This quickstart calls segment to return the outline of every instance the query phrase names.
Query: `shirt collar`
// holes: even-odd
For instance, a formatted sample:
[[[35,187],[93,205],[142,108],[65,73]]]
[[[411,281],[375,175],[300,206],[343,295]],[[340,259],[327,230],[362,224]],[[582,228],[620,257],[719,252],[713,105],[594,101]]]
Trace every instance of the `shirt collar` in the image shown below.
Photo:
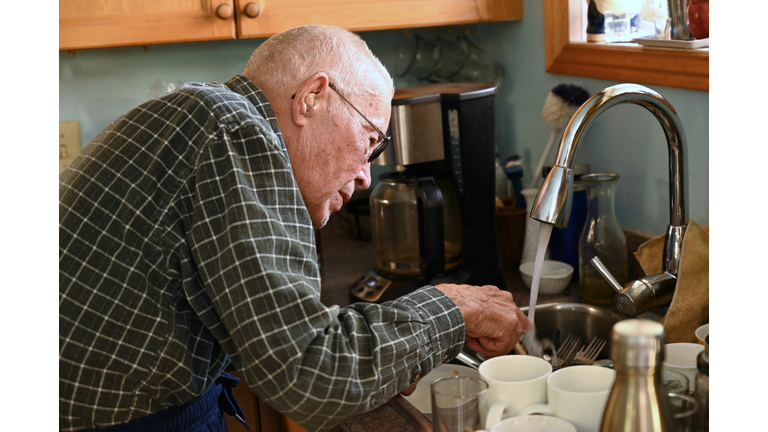
[[[276,117],[267,98],[261,90],[249,79],[242,75],[236,75],[224,84],[232,91],[241,95],[248,99],[265,119],[267,119],[275,134],[279,136],[281,141],[283,141],[282,135],[279,129]]]

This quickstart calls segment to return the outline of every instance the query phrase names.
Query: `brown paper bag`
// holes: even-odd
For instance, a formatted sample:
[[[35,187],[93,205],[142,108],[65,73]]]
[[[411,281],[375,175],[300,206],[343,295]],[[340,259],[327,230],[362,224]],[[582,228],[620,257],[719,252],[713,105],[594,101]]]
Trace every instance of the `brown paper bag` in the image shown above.
[[[691,219],[686,229],[681,255],[681,260],[676,289],[667,313],[661,322],[665,327],[667,343],[686,342],[696,342],[695,331],[698,327],[709,322],[708,312],[709,300],[709,236],[708,225],[703,227]],[[635,253],[636,258],[647,275],[659,274],[662,269],[662,257],[665,235],[649,240],[641,245]]]

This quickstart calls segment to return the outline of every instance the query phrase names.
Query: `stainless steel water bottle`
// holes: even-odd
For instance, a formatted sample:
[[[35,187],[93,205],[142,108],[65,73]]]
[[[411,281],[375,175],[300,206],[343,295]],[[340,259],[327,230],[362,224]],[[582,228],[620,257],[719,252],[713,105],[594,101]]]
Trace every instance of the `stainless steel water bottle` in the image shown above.
[[[667,395],[664,388],[661,376],[661,370],[664,353],[665,334],[663,326],[658,322],[642,319],[627,319],[614,324],[611,335],[611,357],[615,362],[616,378],[607,402],[600,429],[601,432],[670,432],[675,430],[672,415],[666,399]]]

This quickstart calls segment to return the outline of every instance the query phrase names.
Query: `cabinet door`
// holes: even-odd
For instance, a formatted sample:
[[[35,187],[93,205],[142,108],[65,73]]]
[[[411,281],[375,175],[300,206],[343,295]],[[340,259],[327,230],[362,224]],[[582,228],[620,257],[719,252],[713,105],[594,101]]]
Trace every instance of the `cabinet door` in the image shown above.
[[[235,39],[235,15],[234,0],[59,0],[59,49],[64,50],[153,44],[210,40]]]
[[[322,24],[335,25],[354,31],[359,31],[437,26],[517,19],[523,19],[523,0],[236,0],[238,17],[237,28],[239,38],[267,37],[293,27],[309,24]]]

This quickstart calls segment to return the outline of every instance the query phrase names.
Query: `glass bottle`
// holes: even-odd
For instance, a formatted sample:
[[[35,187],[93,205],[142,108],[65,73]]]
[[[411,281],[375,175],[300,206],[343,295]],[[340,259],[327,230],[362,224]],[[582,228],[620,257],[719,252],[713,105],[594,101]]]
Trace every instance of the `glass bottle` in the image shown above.
[[[582,302],[594,304],[608,304],[614,302],[614,297],[616,293],[612,287],[591,264],[590,260],[596,256],[600,258],[604,265],[619,283],[626,283],[628,279],[628,269],[626,245],[626,240],[623,230],[616,217],[614,206],[614,199],[619,177],[616,173],[596,173],[584,175],[580,178],[587,190],[587,218],[579,240],[579,291]]]
[[[670,432],[676,429],[661,376],[662,363],[664,354],[665,332],[662,324],[651,320],[641,319],[626,319],[615,324],[611,333],[611,359],[615,362],[616,377],[607,401],[599,432]]]
[[[694,395],[698,408],[694,416],[694,429],[698,432],[709,432],[709,359],[708,361],[709,352],[708,345],[705,345],[705,350],[700,353],[697,358],[697,371]]]

